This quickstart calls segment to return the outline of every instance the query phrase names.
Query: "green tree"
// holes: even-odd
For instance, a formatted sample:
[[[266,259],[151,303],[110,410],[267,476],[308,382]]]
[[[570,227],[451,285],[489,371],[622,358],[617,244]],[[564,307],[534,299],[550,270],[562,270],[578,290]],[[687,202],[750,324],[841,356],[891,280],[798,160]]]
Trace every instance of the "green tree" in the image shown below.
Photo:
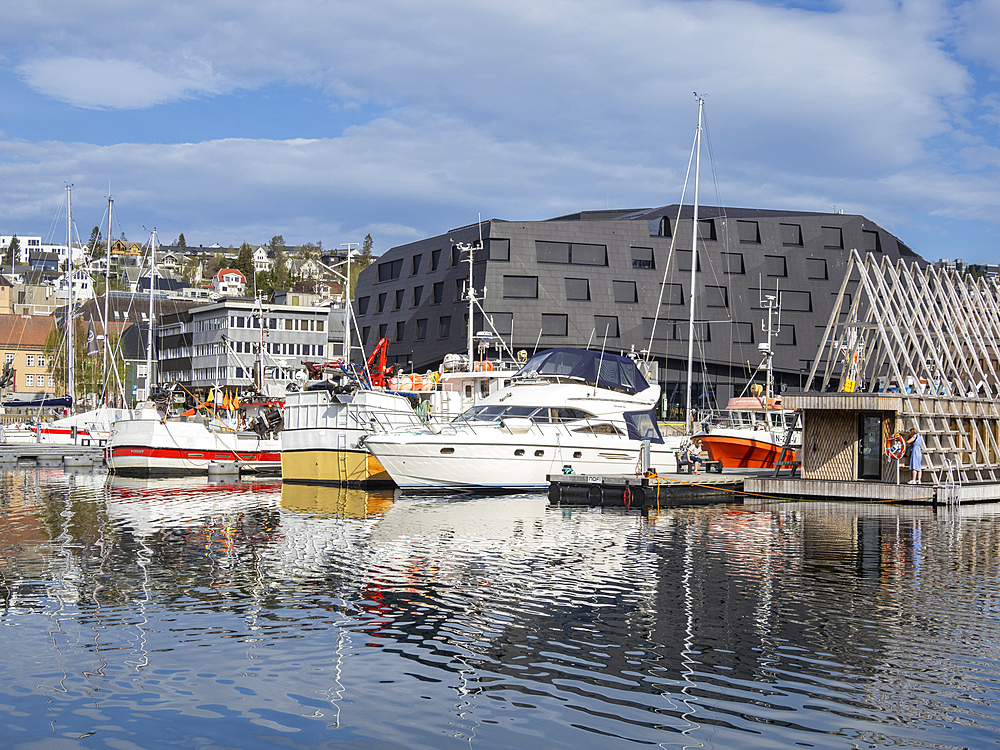
[[[186,249],[187,247],[185,238],[183,233],[180,233],[174,244],[182,249]]]
[[[13,235],[8,247],[7,252],[4,257],[4,264],[13,267],[16,262],[19,251],[19,241],[16,235]]]
[[[102,249],[103,243],[100,227],[95,226],[92,230],[87,246],[88,250],[88,257],[93,258],[99,255]]]
[[[282,235],[274,235],[268,244],[273,250],[283,249],[286,247],[284,239]]]
[[[238,255],[233,267],[243,273],[247,280],[248,284],[252,284],[253,275],[255,271],[253,255],[254,249],[247,243],[243,243],[240,248]]]
[[[358,286],[358,278],[362,271],[363,271],[374,262],[373,249],[373,240],[369,232],[364,238],[360,252],[352,259],[351,266],[351,292],[352,302],[356,297],[356,293]]]

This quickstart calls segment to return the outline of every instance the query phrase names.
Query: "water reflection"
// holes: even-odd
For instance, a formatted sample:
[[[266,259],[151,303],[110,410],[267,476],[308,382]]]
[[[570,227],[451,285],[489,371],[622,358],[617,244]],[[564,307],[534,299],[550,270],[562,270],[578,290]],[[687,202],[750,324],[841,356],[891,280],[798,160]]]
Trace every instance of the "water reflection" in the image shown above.
[[[90,735],[88,744],[166,744],[423,747],[604,747],[632,744],[686,747],[872,747],[890,744],[956,747],[990,744],[1000,716],[997,699],[997,549],[1000,508],[981,505],[950,512],[857,504],[785,504],[675,509],[654,516],[549,507],[544,496],[423,498],[276,483],[138,480],[36,469],[0,473],[0,637],[9,657],[0,668],[0,721],[6,733],[27,743]]]

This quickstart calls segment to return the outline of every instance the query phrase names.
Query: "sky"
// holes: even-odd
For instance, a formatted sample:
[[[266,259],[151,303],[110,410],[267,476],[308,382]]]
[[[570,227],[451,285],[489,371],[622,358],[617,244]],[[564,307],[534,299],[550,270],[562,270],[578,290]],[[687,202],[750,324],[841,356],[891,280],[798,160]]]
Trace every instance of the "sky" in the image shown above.
[[[71,184],[75,230],[85,242],[94,226],[106,227],[107,195],[114,199],[113,233],[144,242],[155,227],[160,243],[172,243],[182,232],[188,245],[263,243],[280,234],[288,244],[319,243],[332,250],[372,235],[376,252],[490,218],[534,221],[588,209],[656,207],[680,201],[697,121],[696,93],[706,101],[700,203],[740,207],[863,214],[927,259],[962,258],[971,263],[1000,263],[1000,3],[995,0],[497,0],[488,3],[465,0],[174,0],[137,4],[132,0],[49,0],[0,4],[0,235],[41,235],[44,241],[65,242],[65,185]]]

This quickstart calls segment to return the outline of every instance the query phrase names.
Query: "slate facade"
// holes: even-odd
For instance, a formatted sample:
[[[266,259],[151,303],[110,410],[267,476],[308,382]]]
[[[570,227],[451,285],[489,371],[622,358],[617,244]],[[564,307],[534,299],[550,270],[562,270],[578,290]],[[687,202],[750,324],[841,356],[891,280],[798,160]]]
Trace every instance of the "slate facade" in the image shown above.
[[[693,207],[672,205],[653,209],[583,212],[542,221],[516,222],[495,219],[394,248],[381,255],[360,277],[354,305],[363,345],[368,352],[382,338],[390,338],[389,359],[419,371],[437,365],[447,353],[467,351],[468,302],[463,298],[470,270],[457,244],[478,244],[481,233],[484,247],[474,252],[473,282],[489,321],[514,351],[569,345],[620,352],[650,350],[660,367],[659,378],[665,390],[664,414],[669,417],[685,401]],[[695,392],[722,405],[741,391],[760,359],[758,345],[765,341],[761,294],[778,294],[781,305],[781,331],[773,342],[777,387],[797,389],[816,354],[852,249],[894,259],[925,262],[898,239],[864,216],[701,206],[695,306]],[[475,332],[491,328],[477,311],[473,323]]]

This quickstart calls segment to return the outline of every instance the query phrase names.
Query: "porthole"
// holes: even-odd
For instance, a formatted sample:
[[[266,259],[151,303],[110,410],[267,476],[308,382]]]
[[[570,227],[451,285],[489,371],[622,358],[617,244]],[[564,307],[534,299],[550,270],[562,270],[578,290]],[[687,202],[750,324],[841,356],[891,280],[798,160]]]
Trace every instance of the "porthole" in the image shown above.
[[[515,456],[523,456],[525,453],[524,449],[516,449],[514,453]]]
[[[572,458],[577,459],[582,458],[582,452],[580,451],[575,451]]]
[[[537,450],[533,453],[536,457],[540,457],[544,456],[544,450]]]
[[[445,455],[449,454],[453,454],[456,450],[452,447],[446,447],[440,449],[440,453]]]

